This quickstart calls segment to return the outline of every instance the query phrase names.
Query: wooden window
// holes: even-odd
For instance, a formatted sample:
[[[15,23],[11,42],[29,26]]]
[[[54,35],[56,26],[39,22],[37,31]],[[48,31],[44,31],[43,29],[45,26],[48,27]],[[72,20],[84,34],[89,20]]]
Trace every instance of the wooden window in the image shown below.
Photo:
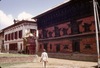
[[[68,45],[64,45],[63,49],[68,49]]]
[[[10,40],[10,34],[8,34],[8,40]]]
[[[69,29],[64,28],[62,29],[63,35],[67,35],[67,30]]]
[[[83,26],[85,30],[85,32],[90,32],[90,30],[91,32],[90,27],[92,24],[90,24],[84,23],[84,26]]]
[[[48,30],[43,29],[43,38],[47,38],[47,34]]]
[[[15,33],[15,39],[19,38],[17,36],[17,30]]]
[[[15,39],[15,32],[13,32],[13,39]]]
[[[47,52],[48,50],[48,43],[44,43],[44,48]]]
[[[12,44],[9,45],[9,50],[17,50],[17,43],[14,43]]]
[[[13,33],[11,33],[11,40],[13,40]]]
[[[60,36],[60,32],[61,28],[55,27],[54,26],[55,30],[55,37],[59,37]]]
[[[19,33],[19,38],[22,38],[22,30],[20,30]]]
[[[79,24],[75,21],[77,20],[72,20],[71,23],[72,34],[80,34],[79,28]]]
[[[7,35],[7,41],[8,39],[8,33]]]
[[[52,44],[50,44],[50,49],[52,49]]]
[[[90,44],[86,44],[85,47],[85,49],[91,49],[91,45]]]
[[[56,52],[60,52],[60,44],[56,44]]]
[[[5,36],[5,41],[7,41],[7,33]]]

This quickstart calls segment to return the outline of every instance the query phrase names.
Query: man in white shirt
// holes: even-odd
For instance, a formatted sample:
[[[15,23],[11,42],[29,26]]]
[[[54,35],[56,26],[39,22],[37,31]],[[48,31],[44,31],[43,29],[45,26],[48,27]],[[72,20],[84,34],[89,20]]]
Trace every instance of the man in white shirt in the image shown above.
[[[46,68],[46,64],[48,61],[48,55],[45,49],[43,49],[43,53],[42,51],[40,62],[42,61],[43,63],[43,67]]]

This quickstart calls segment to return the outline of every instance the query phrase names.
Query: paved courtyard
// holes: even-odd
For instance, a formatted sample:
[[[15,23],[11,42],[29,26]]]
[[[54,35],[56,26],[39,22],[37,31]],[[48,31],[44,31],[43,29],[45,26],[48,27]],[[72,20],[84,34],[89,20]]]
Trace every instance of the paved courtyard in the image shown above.
[[[97,62],[92,62],[82,61],[72,60],[58,59],[54,58],[50,58],[48,59],[47,68],[97,68],[94,66],[97,66]],[[24,63],[13,65],[9,67],[6,68],[42,68],[42,62],[39,62],[40,57],[37,58],[37,59],[32,62],[34,63]]]

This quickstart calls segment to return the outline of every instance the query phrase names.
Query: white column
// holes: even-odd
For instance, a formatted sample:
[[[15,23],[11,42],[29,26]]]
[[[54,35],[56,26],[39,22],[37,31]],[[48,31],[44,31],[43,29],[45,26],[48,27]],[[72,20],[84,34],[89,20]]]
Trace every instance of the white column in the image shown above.
[[[24,50],[24,46],[22,41],[22,50]]]
[[[18,43],[18,51],[20,51],[20,43]]]
[[[36,30],[36,55],[38,51],[38,30]]]
[[[9,44],[6,44],[5,46],[5,50],[8,54],[9,52]]]
[[[100,23],[99,21],[98,14],[97,4],[95,0],[93,0],[93,4],[94,14],[95,24],[96,36],[96,42],[97,48],[98,60],[98,68],[100,67],[100,57],[99,54],[100,56],[99,51],[99,36],[98,27],[98,23]]]

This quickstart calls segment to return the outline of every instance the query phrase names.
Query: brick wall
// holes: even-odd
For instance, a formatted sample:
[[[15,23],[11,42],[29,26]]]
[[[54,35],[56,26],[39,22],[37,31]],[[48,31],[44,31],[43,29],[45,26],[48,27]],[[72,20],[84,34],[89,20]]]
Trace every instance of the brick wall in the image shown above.
[[[96,54],[97,53],[96,42],[95,38],[91,37],[92,38],[84,38],[80,41],[81,49],[80,47],[81,53],[90,54]]]
[[[97,60],[97,55],[93,54],[95,55],[87,54],[89,55],[85,54],[76,54],[78,53],[74,54],[70,53],[71,54],[67,53],[68,54],[62,53],[48,53],[49,55],[49,57],[58,58],[62,59],[73,60],[86,61],[93,61],[97,62],[98,58]]]
[[[56,48],[58,43],[60,46],[60,52],[67,53],[71,53],[72,51],[72,42],[69,40],[62,39],[60,40],[56,40],[47,42],[43,42],[39,43],[39,52],[43,52],[42,51],[44,48],[44,43],[47,43],[47,48],[48,52],[56,52]],[[50,47],[51,45],[51,49]],[[40,47],[40,45],[41,45],[41,46]]]
[[[43,33],[43,29],[40,29],[39,32],[39,36],[40,34],[42,38],[39,38],[39,52],[40,52],[45,48],[43,47],[47,46],[47,50],[48,52],[57,53],[57,46],[59,46],[58,49],[59,52],[62,53],[74,53],[73,47],[75,47],[78,41],[79,45],[79,49],[81,49],[77,52],[81,53],[86,54],[97,54],[96,42],[95,37],[95,30],[94,17],[92,16],[88,16],[90,17],[87,17],[79,19],[72,21],[61,23],[50,27],[44,28],[46,31],[47,37],[45,38],[43,38],[43,34],[41,33]],[[74,31],[73,32],[75,26],[74,25],[78,24],[76,25],[78,25],[75,29],[76,31]],[[78,29],[77,27],[79,27],[79,31],[78,33],[77,30],[78,32],[77,28]],[[49,33],[49,32],[51,32],[51,38]],[[74,27],[70,26],[73,24],[75,24],[73,25]],[[55,35],[58,34],[58,36]],[[72,27],[73,29],[72,31]],[[44,45],[45,44],[47,45]]]

